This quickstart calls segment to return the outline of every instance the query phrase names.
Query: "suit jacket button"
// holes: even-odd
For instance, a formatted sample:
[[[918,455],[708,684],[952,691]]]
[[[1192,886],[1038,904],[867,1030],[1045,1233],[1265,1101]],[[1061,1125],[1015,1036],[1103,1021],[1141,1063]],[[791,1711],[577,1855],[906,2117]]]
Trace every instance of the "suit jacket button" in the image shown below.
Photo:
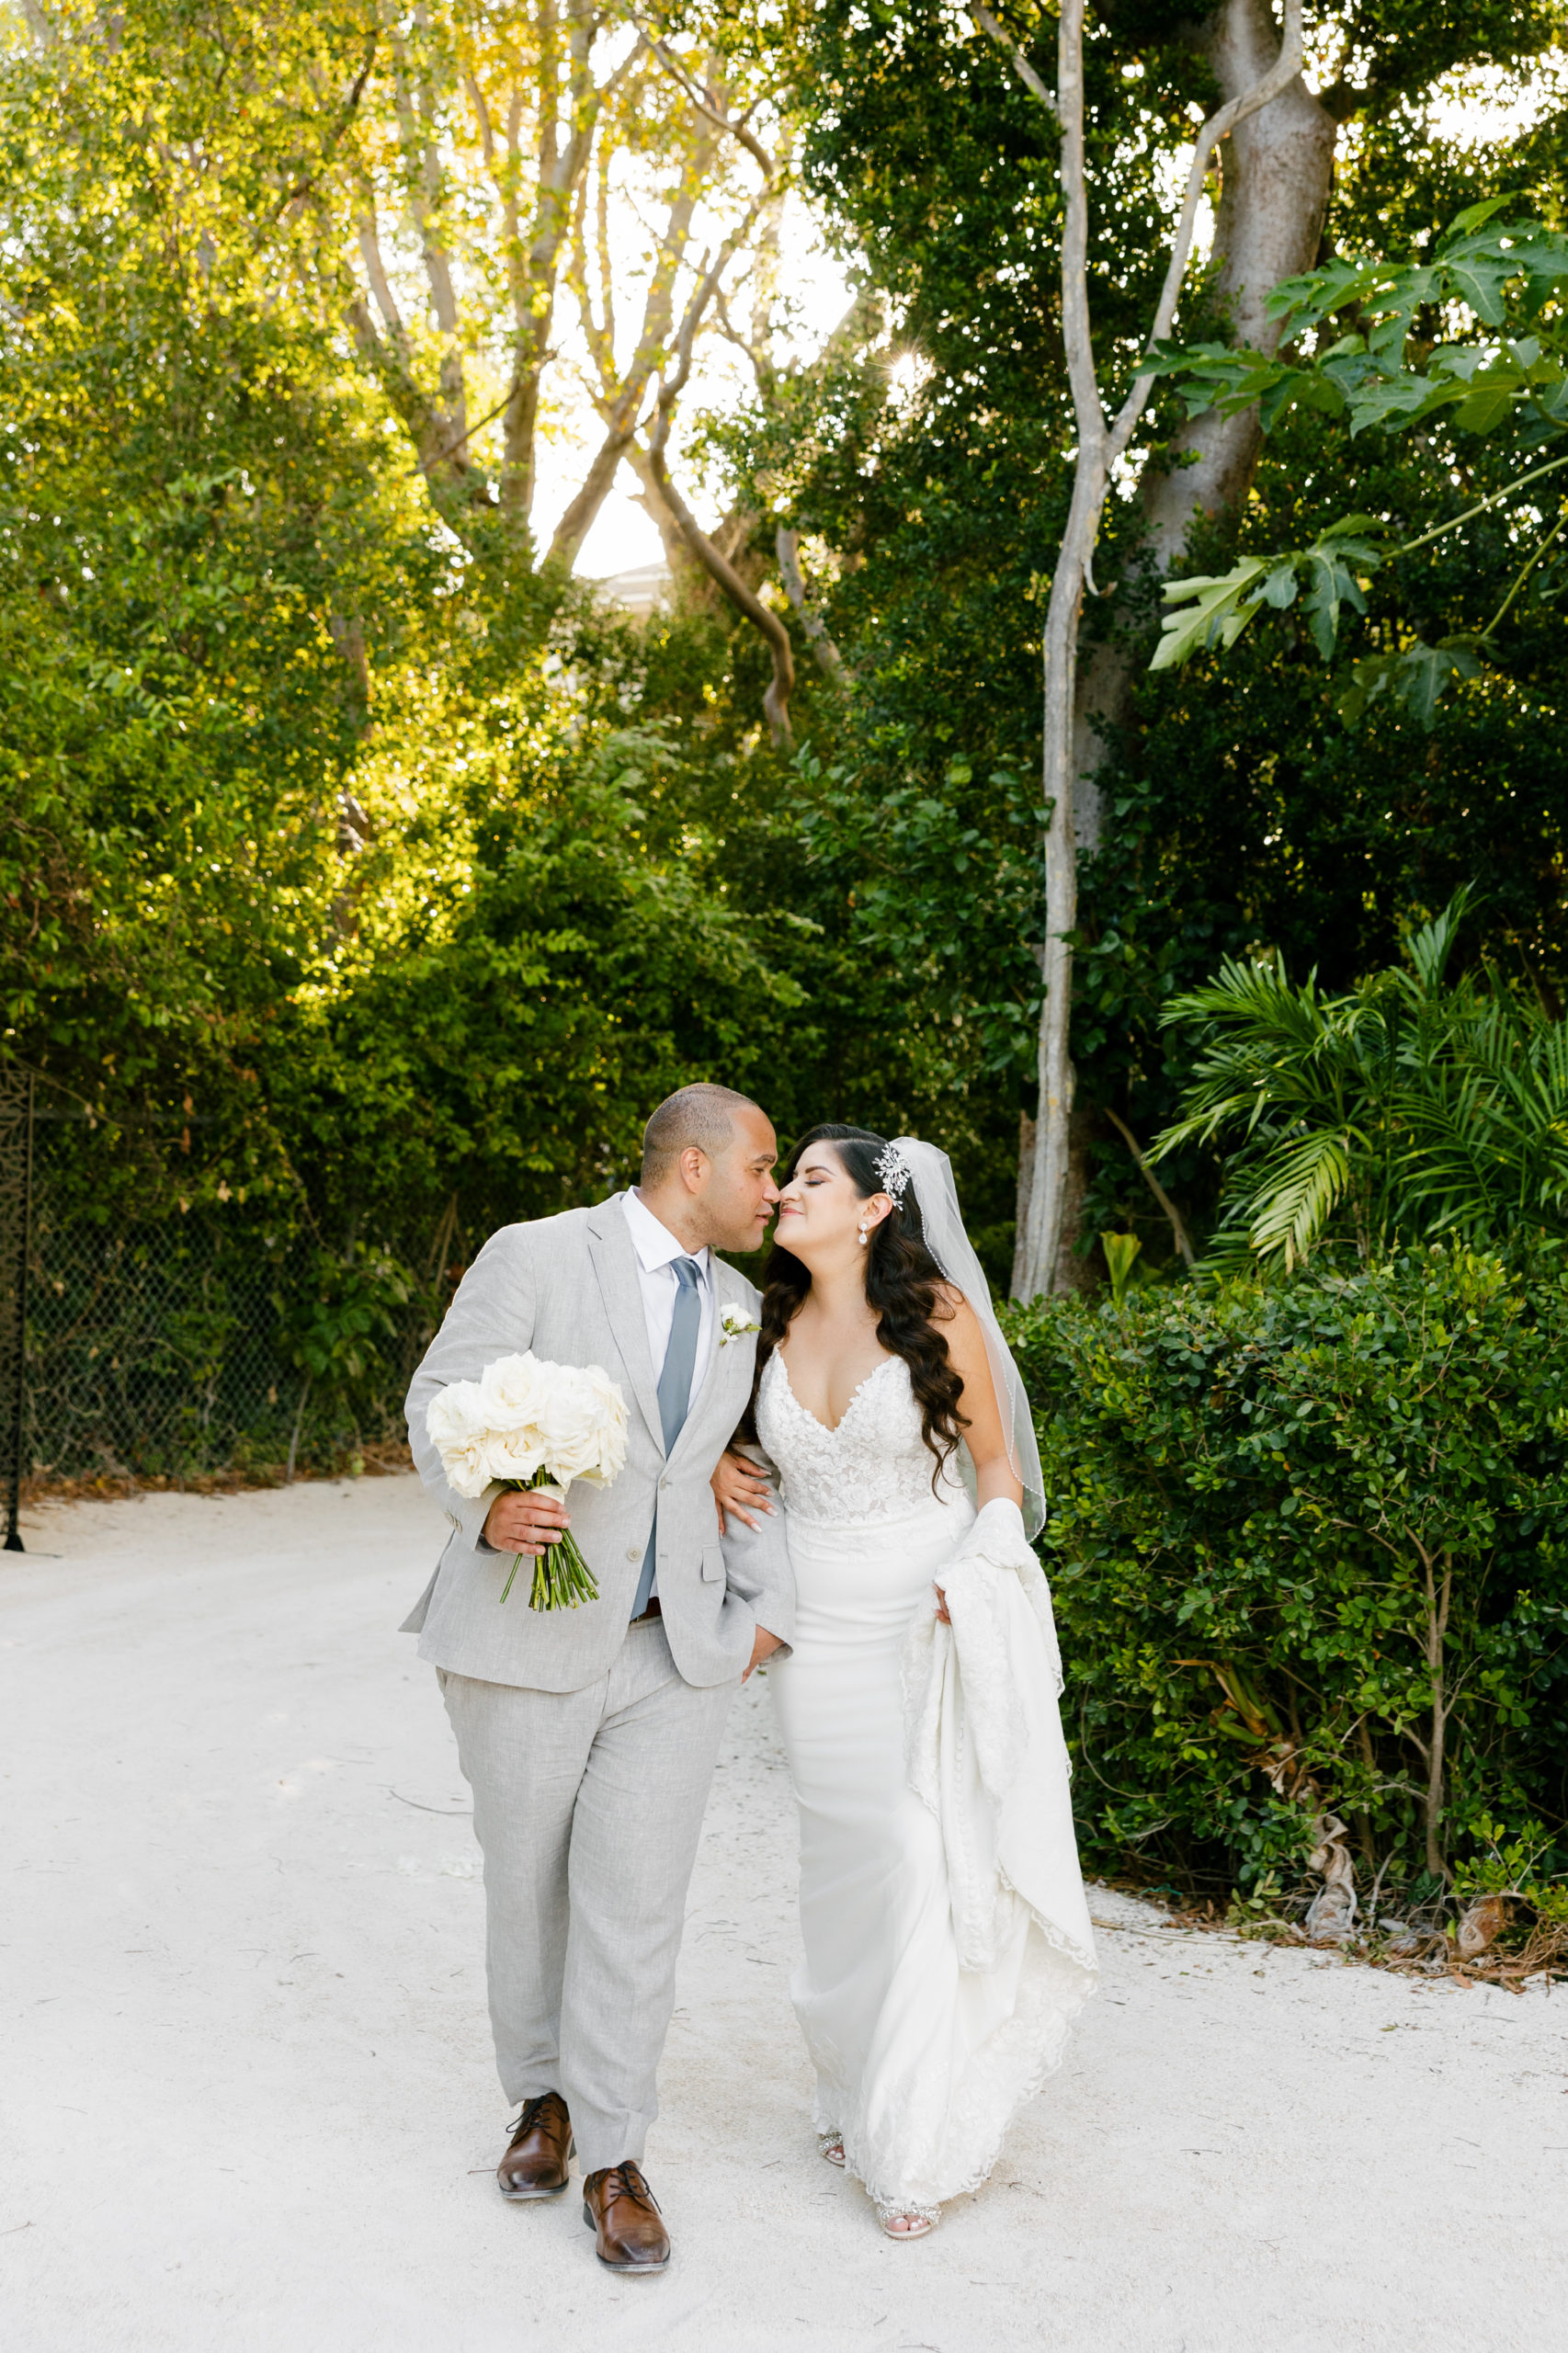
[[[629,1562],[634,1563],[640,1558],[639,1553],[635,1546],[628,1549],[626,1556]]]

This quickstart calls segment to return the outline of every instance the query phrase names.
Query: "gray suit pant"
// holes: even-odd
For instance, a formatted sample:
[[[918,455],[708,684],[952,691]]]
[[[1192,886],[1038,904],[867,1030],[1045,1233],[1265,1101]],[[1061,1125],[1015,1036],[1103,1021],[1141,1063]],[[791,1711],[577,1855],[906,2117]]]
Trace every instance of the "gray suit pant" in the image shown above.
[[[584,2173],[642,2157],[646,2133],[657,2112],[655,2075],[671,2013],[687,1894],[720,1738],[739,1679],[699,1689],[679,1677],[660,1621],[634,1623],[609,1671],[581,1689],[563,1694],[485,1682],[446,1672],[439,1677],[464,1775],[474,1791],[474,1827],[484,1858],[489,2003],[501,2083],[513,2103],[554,2089],[565,2098]]]

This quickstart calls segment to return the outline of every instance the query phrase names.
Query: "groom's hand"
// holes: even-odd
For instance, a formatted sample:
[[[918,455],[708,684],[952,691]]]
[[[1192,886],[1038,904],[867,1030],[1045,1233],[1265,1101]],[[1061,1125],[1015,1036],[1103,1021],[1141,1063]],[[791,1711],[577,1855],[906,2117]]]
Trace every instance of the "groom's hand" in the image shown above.
[[[750,1662],[743,1677],[743,1682],[747,1679],[755,1669],[781,1646],[781,1640],[759,1625],[756,1629]]]
[[[483,1528],[484,1540],[495,1552],[536,1558],[560,1539],[560,1532],[571,1524],[565,1507],[556,1497],[528,1491],[509,1491],[498,1496],[490,1508]]]

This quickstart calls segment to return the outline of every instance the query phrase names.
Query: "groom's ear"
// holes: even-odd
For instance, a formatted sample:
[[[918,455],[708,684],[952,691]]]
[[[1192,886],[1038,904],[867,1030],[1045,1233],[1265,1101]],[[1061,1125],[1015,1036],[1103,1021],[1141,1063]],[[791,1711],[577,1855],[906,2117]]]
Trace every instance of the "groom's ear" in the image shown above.
[[[699,1146],[689,1145],[678,1154],[676,1168],[687,1191],[695,1198],[699,1195],[705,1188],[713,1163]]]

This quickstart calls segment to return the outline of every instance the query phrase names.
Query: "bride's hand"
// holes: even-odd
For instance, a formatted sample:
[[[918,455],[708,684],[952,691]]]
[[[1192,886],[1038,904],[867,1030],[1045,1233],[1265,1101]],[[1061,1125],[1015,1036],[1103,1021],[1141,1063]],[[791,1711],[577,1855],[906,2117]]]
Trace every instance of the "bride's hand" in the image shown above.
[[[728,1532],[728,1522],[732,1518],[756,1531],[760,1522],[753,1513],[773,1514],[771,1490],[765,1475],[750,1459],[732,1449],[726,1449],[710,1481],[716,1499],[721,1537]]]
[[[951,1625],[951,1620],[946,1603],[944,1589],[935,1584],[933,1587],[937,1598],[937,1621],[943,1624]]]

